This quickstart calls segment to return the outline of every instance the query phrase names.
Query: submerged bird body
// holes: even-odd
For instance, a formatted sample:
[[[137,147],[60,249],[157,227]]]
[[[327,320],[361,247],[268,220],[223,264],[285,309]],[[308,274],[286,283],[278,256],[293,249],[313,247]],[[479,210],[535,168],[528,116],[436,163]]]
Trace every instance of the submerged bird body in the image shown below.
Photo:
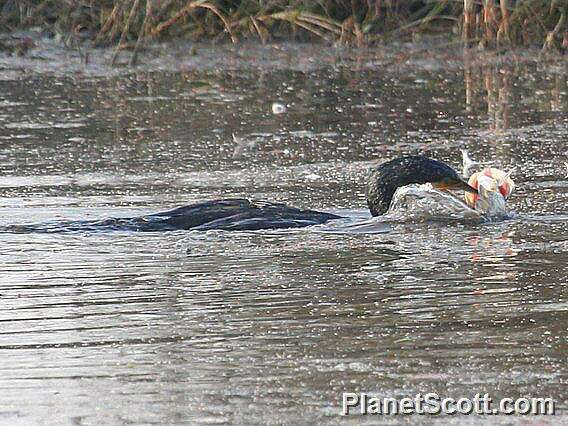
[[[158,213],[128,218],[110,218],[97,221],[77,221],[55,222],[45,224],[13,226],[9,228],[13,232],[62,232],[108,230],[141,231],[202,230],[250,230],[296,228],[325,223],[342,217],[334,214],[290,207],[284,204],[261,201],[252,201],[245,199],[222,199],[193,204]],[[454,169],[444,163],[422,156],[408,156],[395,159],[381,164],[372,170],[367,190],[367,202],[372,216],[382,215],[387,212],[395,192],[398,188],[411,184],[431,183],[436,189],[460,189],[474,193],[478,192],[462,180]]]
[[[340,219],[338,215],[310,210],[304,210],[288,206],[282,203],[277,203],[262,201],[253,201],[245,199],[225,199],[205,202],[177,208],[166,212],[145,216],[146,222],[166,224],[173,229],[183,229],[206,230],[216,229],[229,230],[249,230],[295,228],[319,224],[335,219]]]
[[[123,231],[155,232],[159,231],[194,230],[202,231],[213,230],[241,231],[250,230],[296,228],[324,223],[341,217],[333,214],[290,207],[284,204],[243,199],[220,199],[193,204],[157,213],[134,217],[116,218],[108,218],[101,220],[85,220],[63,221],[26,225],[16,225],[8,227],[9,232],[22,233],[31,232],[54,233],[62,232]]]
[[[383,215],[388,211],[393,197],[398,188],[411,184],[421,184],[430,183],[436,188],[445,190],[450,189],[461,189],[469,192],[476,193],[475,189],[468,185],[457,173],[454,169],[442,162],[423,156],[407,156],[394,159],[379,165],[371,171],[367,187],[367,203],[370,211],[373,216]]]

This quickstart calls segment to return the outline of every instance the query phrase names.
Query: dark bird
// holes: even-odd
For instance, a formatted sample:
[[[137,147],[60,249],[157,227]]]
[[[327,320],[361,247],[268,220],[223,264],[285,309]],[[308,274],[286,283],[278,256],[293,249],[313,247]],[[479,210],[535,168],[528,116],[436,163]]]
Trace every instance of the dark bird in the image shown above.
[[[388,210],[394,194],[398,188],[406,185],[431,183],[436,188],[442,190],[462,190],[477,194],[477,190],[462,179],[453,168],[442,162],[423,156],[405,156],[383,163],[371,170],[367,187],[367,203],[372,216],[384,215]]]
[[[72,221],[33,225],[22,225],[9,227],[11,232],[45,232],[115,230],[136,231],[206,230],[216,229],[223,230],[249,230],[295,228],[324,223],[342,217],[334,214],[290,207],[284,204],[261,201],[251,201],[244,199],[223,199],[194,204],[159,213],[129,218],[110,218],[98,221]],[[383,163],[371,170],[367,188],[367,204],[373,216],[386,214],[397,188],[411,184],[420,184],[429,183],[441,190],[457,189],[477,193],[476,189],[468,185],[453,168],[439,161],[422,156],[405,156]]]

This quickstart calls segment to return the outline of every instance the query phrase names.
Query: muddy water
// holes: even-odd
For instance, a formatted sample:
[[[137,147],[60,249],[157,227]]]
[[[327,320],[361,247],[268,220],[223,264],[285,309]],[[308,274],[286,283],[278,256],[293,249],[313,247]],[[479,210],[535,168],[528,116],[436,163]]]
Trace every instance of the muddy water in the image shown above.
[[[454,399],[487,392],[493,397],[553,397],[557,402],[557,417],[539,419],[547,424],[566,422],[568,295],[566,262],[568,258],[568,98],[565,63],[544,65],[517,58],[481,65],[434,61],[386,65],[372,55],[349,62],[286,62],[258,63],[247,58],[219,65],[215,51],[205,51],[205,63],[128,72],[77,72],[25,68],[6,62],[0,72],[0,225],[26,224],[61,219],[92,219],[143,214],[206,199],[241,196],[287,202],[366,220],[364,193],[366,170],[372,163],[406,153],[424,153],[460,167],[460,148],[467,148],[473,158],[494,161],[501,168],[518,167],[513,175],[518,187],[509,203],[516,216],[511,220],[490,224],[398,223],[373,232],[321,232],[317,229],[259,232],[120,232],[0,235],[0,420],[10,424],[42,423],[50,419],[63,424],[142,423],[339,423],[341,392],[367,391],[398,398],[431,391]],[[488,421],[487,417],[451,418],[453,423]],[[273,101],[288,107],[284,114],[272,114]],[[504,424],[523,420],[509,417],[492,418]]]

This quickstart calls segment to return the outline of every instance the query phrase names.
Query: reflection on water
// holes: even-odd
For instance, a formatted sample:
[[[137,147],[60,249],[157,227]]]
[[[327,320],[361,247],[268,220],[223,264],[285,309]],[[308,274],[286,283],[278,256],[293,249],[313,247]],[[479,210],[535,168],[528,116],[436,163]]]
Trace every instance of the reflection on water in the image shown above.
[[[0,226],[65,219],[97,219],[110,216],[134,216],[206,199],[243,196],[344,213],[360,221],[369,219],[363,195],[367,168],[376,161],[407,153],[424,153],[460,167],[460,148],[467,148],[474,159],[493,160],[502,170],[517,166],[513,177],[518,186],[509,203],[514,219],[495,223],[388,223],[370,233],[361,228],[342,233],[320,228],[263,232],[222,232],[7,234],[0,235],[2,388],[2,417],[11,424],[35,424],[55,412],[65,423],[271,423],[339,423],[341,392],[373,391],[392,398],[430,392],[457,398],[487,392],[493,397],[554,397],[561,415],[565,415],[567,313],[566,274],[568,235],[566,160],[568,126],[566,68],[514,61],[447,67],[432,64],[383,66],[372,51],[354,63],[341,64],[254,66],[238,61],[220,71],[215,65],[181,71],[143,71],[117,76],[0,72]],[[286,105],[285,113],[273,114],[274,102]],[[214,51],[203,55],[216,64]]]
[[[478,109],[486,109],[489,122],[488,129],[494,131],[509,129],[511,125],[510,115],[512,108],[516,113],[545,115],[552,113],[550,117],[554,118],[554,113],[565,112],[566,106],[565,94],[567,89],[565,70],[553,68],[545,71],[536,66],[530,73],[539,73],[543,72],[547,74],[543,81],[544,85],[534,89],[532,93],[528,94],[518,90],[518,70],[509,66],[488,65],[490,66],[469,66],[464,68],[464,78],[466,110],[471,111]],[[530,110],[519,111],[518,103],[533,105]],[[516,90],[511,90],[511,85],[516,86]]]

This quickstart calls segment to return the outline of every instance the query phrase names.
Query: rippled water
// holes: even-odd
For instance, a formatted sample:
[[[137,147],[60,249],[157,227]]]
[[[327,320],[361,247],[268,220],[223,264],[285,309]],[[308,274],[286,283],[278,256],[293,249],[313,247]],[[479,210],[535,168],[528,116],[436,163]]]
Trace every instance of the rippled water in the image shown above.
[[[264,63],[270,49],[219,66],[215,50],[203,52],[204,64],[160,71],[142,69],[114,74],[17,69],[10,64],[0,67],[0,225],[139,215],[207,199],[245,196],[323,210],[363,220],[369,217],[363,197],[368,166],[404,153],[424,153],[459,167],[463,147],[477,160],[493,160],[501,168],[517,167],[513,177],[518,186],[509,203],[515,218],[489,224],[401,223],[334,233],[315,228],[262,232],[114,232],[55,234],[0,234],[0,360],[0,421],[24,425],[55,417],[65,424],[138,423],[339,423],[342,391],[368,391],[395,398],[429,392],[456,398],[487,392],[493,397],[551,397],[557,399],[557,417],[538,419],[546,423],[566,422],[568,299],[566,262],[568,258],[568,98],[565,64],[541,64],[515,57],[484,65],[435,60],[383,64],[372,51],[352,61],[295,62],[293,45],[291,59]],[[273,101],[288,107],[284,114],[272,114]],[[488,421],[484,418],[451,418],[454,423]],[[490,418],[506,425],[521,419]]]

